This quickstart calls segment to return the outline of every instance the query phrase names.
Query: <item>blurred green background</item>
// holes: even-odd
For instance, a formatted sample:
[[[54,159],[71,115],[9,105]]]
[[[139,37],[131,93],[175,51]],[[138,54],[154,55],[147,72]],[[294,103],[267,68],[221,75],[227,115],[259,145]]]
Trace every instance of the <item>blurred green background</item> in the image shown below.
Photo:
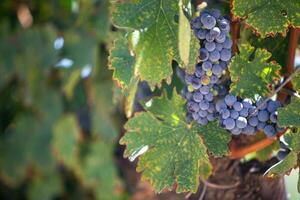
[[[0,146],[0,199],[28,199],[32,200],[63,199],[127,199],[123,184],[120,180],[114,154],[115,147],[118,143],[118,134],[125,118],[122,111],[116,103],[119,97],[118,89],[113,85],[111,72],[108,68],[108,49],[116,33],[111,26],[110,15],[110,4],[108,0],[1,0],[0,5]]]

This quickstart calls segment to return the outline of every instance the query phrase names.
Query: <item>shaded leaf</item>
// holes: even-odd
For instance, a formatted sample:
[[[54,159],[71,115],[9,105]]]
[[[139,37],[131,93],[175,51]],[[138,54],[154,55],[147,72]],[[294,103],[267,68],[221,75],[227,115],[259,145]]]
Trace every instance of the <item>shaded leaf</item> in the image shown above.
[[[207,147],[209,152],[213,154],[212,155],[217,157],[224,156],[229,154],[229,149],[228,144],[231,139],[231,137],[230,133],[223,128],[218,125],[220,124],[216,121],[208,123],[209,124],[205,126],[200,126],[199,130],[199,134],[202,136],[205,143]]]
[[[113,14],[113,18],[116,25],[122,27],[139,31],[137,39],[137,44],[134,50],[135,50],[136,59],[138,68],[137,68],[136,73],[140,76],[141,80],[146,80],[152,88],[159,84],[164,79],[169,79],[172,73],[171,62],[173,58],[179,61],[179,55],[177,47],[178,35],[178,26],[173,17],[178,14],[178,2],[171,0],[154,0],[150,1],[146,0],[141,0],[136,3],[130,3],[126,2],[122,3],[117,3],[115,11]]]
[[[293,89],[300,93],[300,73],[299,73],[292,79]]]
[[[208,159],[205,146],[197,133],[199,129],[199,125],[190,125],[185,122],[185,115],[184,100],[173,91],[173,97],[169,100],[165,94],[159,98],[155,98],[152,102],[146,103],[146,108],[147,112],[138,113],[133,118],[129,120],[125,126],[127,132],[125,136],[121,139],[120,143],[128,145],[124,154],[129,160],[133,160],[140,155],[137,171],[142,172],[142,178],[150,181],[156,191],[160,192],[165,188],[171,190],[174,184],[177,184],[176,192],[182,192],[189,191],[196,192],[199,184],[199,175],[204,179],[210,175],[212,167]]]
[[[286,34],[287,28],[290,26],[296,27],[300,27],[300,17],[299,13],[300,9],[300,2],[297,0],[284,0],[286,1],[278,0],[250,0],[246,2],[242,0],[233,0],[233,4],[232,11],[235,16],[241,18],[245,18],[245,22],[251,26],[259,33],[264,37],[268,35],[273,35],[277,33]]]
[[[284,127],[289,126],[294,126],[300,128],[300,101],[298,98],[294,97],[292,97],[290,104],[289,104],[286,106],[278,109],[278,121],[279,125]]]
[[[289,148],[293,150],[291,151],[297,152],[295,153],[300,153],[300,130],[295,131],[295,132],[291,130],[289,130],[284,134],[284,138],[285,142],[287,142]]]
[[[267,172],[268,176],[282,176],[289,173],[293,168],[297,166],[297,155],[296,153],[292,151],[285,157],[285,159],[276,164],[270,168]]]
[[[229,67],[232,82],[231,86],[231,90],[234,94],[243,98],[254,98],[257,94],[261,96],[266,96],[269,92],[269,84],[274,84],[274,82],[280,78],[279,73],[281,66],[273,62],[267,62],[271,56],[271,53],[263,49],[255,49],[251,46],[247,44],[242,44],[239,49],[240,53],[232,58]]]

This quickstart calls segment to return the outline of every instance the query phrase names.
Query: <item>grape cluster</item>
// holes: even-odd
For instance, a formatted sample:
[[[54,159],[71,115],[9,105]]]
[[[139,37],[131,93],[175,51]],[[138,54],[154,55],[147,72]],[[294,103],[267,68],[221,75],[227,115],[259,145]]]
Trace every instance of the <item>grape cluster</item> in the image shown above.
[[[281,102],[277,101],[270,100],[266,101],[263,99],[258,100],[255,104],[249,99],[239,99],[235,96],[231,94],[227,94],[224,99],[217,102],[216,105],[216,110],[218,111],[220,118],[220,122],[223,127],[228,130],[234,135],[238,135],[242,133],[247,135],[251,135],[258,131],[263,131],[267,136],[272,137],[276,135],[276,133],[283,130],[277,124],[277,109],[281,106]]]
[[[187,122],[196,121],[201,125],[205,125],[210,121],[219,119],[221,126],[228,130],[234,135],[244,134],[249,135],[253,134],[258,130],[262,131],[269,137],[275,136],[277,132],[282,131],[282,128],[278,127],[277,122],[277,109],[282,106],[280,102],[271,100],[266,101],[262,98],[255,102],[249,99],[241,99],[229,93],[230,80],[224,80],[228,64],[231,58],[231,53],[232,41],[229,36],[230,27],[230,23],[227,18],[222,16],[218,10],[212,10],[208,11],[203,11],[199,17],[194,18],[191,22],[191,26],[196,36],[199,40],[201,47],[199,51],[198,62],[195,68],[195,72],[192,74],[185,73],[183,70],[177,69],[178,76],[186,83],[186,87],[182,91],[182,95],[187,101]]]
[[[217,9],[210,12],[206,11],[192,21],[191,24],[195,34],[200,41],[200,45],[202,46],[199,51],[198,63],[197,63],[195,72],[192,74],[184,74],[184,81],[188,86],[183,90],[182,95],[187,99],[188,121],[194,120],[202,125],[206,125],[208,122],[216,119],[216,112],[214,100],[219,93],[221,88],[218,86],[223,73],[226,69],[231,56],[231,52],[232,42],[228,35],[230,28],[230,24],[228,20],[221,16],[221,14]]]

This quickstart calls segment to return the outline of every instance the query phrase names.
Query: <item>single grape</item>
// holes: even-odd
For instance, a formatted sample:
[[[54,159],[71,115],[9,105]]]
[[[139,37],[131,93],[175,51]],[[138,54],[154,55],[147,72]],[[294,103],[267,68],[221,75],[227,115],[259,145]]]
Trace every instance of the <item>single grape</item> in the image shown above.
[[[207,110],[209,107],[209,102],[205,101],[201,101],[199,104],[200,109],[203,110]]]
[[[198,79],[200,78],[194,77],[192,80],[191,86],[192,85],[194,89],[199,89],[201,86],[201,82],[200,81],[202,80]]]
[[[193,93],[193,99],[194,101],[199,103],[200,102],[202,101],[204,97],[203,96],[200,92],[197,92]]]
[[[200,110],[198,113],[200,117],[204,118],[205,117],[208,115],[208,112],[204,110]]]
[[[218,78],[217,76],[213,75],[210,77],[210,82],[213,84],[217,83],[219,79]]]
[[[233,135],[237,135],[241,134],[242,130],[242,129],[236,127],[232,129],[231,132]]]
[[[210,83],[210,78],[207,76],[205,75],[201,77],[201,84],[204,85],[209,85]]]
[[[251,135],[255,133],[255,128],[249,125],[246,126],[246,127],[242,129],[242,132],[247,135]]]
[[[231,58],[231,50],[227,49],[222,49],[220,53],[220,59],[223,61],[229,61]]]
[[[207,116],[208,121],[214,121],[216,118],[214,114],[213,113],[209,113]]]
[[[258,117],[259,121],[264,122],[268,121],[269,117],[269,113],[265,110],[262,110],[258,112]]]
[[[216,19],[220,18],[221,14],[221,12],[217,9],[212,9],[210,12],[213,17],[215,17],[215,19]]]
[[[246,99],[248,98],[242,100],[244,101],[241,103],[243,103],[243,107],[246,108],[251,108],[252,107],[252,103],[251,99]]]
[[[205,42],[205,48],[210,52],[211,52],[215,50],[216,46],[215,42]]]
[[[210,107],[206,110],[210,113],[214,113],[216,111],[214,103],[210,103],[209,106]]]
[[[221,32],[220,35],[215,38],[215,41],[218,43],[224,43],[226,39],[226,34],[223,32]]]
[[[193,114],[192,112],[192,116],[193,120],[197,121],[198,120],[200,116],[199,116],[198,112],[194,112]]]
[[[196,34],[196,37],[201,40],[204,40],[206,37],[207,31],[204,29],[199,29]]]
[[[187,84],[191,84],[193,79],[193,76],[189,74],[186,74],[185,77],[185,81]]]
[[[198,112],[200,109],[199,105],[196,103],[192,101],[188,102],[187,106],[189,111],[192,112]]]
[[[227,68],[227,63],[224,61],[220,61],[219,64],[222,68],[224,70],[228,69]]]
[[[249,110],[247,108],[243,108],[240,112],[239,110],[239,115],[243,117],[248,117],[249,113]]]
[[[282,105],[281,104],[279,101],[274,101],[270,100],[269,102],[268,100],[267,106],[267,110],[271,113],[275,112],[277,109],[278,108]]]
[[[238,119],[236,121],[236,125],[237,127],[242,129],[246,127],[247,125],[247,119],[243,117],[238,117]]]
[[[208,123],[208,122],[207,118],[201,118],[201,117],[196,121],[201,125],[207,125]]]
[[[277,114],[278,116],[277,111],[273,112],[270,114],[270,121],[274,123],[277,123]]]
[[[235,120],[232,119],[232,118],[228,118],[224,120],[223,123],[224,124],[226,129],[231,130],[235,127]]]
[[[220,52],[223,48],[223,44],[221,43],[215,43],[216,45],[215,49]]]
[[[226,49],[231,49],[232,45],[233,44],[231,39],[227,36],[226,37],[226,38],[223,44],[223,47]]]
[[[233,105],[237,100],[237,99],[234,95],[230,94],[229,94],[225,96],[225,103],[229,106],[233,106]]]
[[[235,111],[236,110],[231,110],[230,113],[230,117],[233,119],[237,119],[239,116],[239,112]]]
[[[202,25],[200,19],[199,18],[195,18],[191,20],[191,25],[193,29],[200,29]]]
[[[228,20],[224,19],[220,20],[218,22],[219,27],[222,31],[229,32],[230,28],[230,25]]]
[[[257,128],[259,131],[263,131],[265,127],[267,124],[264,122],[259,122],[257,126]]]
[[[264,128],[264,133],[269,137],[274,137],[276,135],[276,131],[274,127],[275,126],[270,125],[266,125]]]
[[[209,60],[212,62],[216,62],[220,59],[220,55],[219,51],[215,50],[209,53]]]
[[[212,36],[214,35],[212,35],[208,32],[205,37],[206,41],[209,42],[213,42],[215,39],[216,38]]]
[[[258,126],[259,121],[257,117],[250,117],[248,121],[249,124],[254,127]]]
[[[222,109],[220,112],[222,119],[226,119],[230,117],[230,111],[227,109]]]
[[[243,104],[239,102],[235,102],[233,105],[234,110],[238,111],[238,112],[242,110],[243,108]]]
[[[208,60],[209,56],[209,52],[204,48],[201,48],[199,51],[199,58],[201,61],[205,61]]]
[[[212,69],[212,63],[210,61],[206,61],[202,63],[202,68],[205,72],[206,71],[210,69]]]
[[[223,100],[219,100],[216,102],[216,106],[215,106],[217,111],[219,112],[223,109],[227,108],[227,105],[225,104]]]
[[[212,16],[206,13],[203,13],[200,17],[200,19],[204,27],[204,28],[208,29],[212,29],[216,24],[216,19]]]
[[[265,101],[265,100],[261,98],[262,99],[260,99],[256,102],[256,106],[257,106],[259,110],[263,110],[267,109],[267,103],[263,101]]]
[[[221,33],[220,29],[217,27],[215,27],[210,30],[210,34],[215,38],[219,36]]]
[[[203,76],[204,74],[205,76],[205,71],[201,68],[203,67],[196,67],[195,74],[195,76],[199,78]]]
[[[200,89],[201,94],[205,95],[209,93],[210,92],[210,88],[207,86],[202,86]]]
[[[222,75],[222,71],[223,71],[222,67],[218,64],[214,64],[212,68],[212,70],[213,74],[219,77]]]
[[[209,93],[206,95],[205,96],[205,100],[209,101],[213,101],[213,96],[214,98],[213,93],[209,92],[211,93]]]

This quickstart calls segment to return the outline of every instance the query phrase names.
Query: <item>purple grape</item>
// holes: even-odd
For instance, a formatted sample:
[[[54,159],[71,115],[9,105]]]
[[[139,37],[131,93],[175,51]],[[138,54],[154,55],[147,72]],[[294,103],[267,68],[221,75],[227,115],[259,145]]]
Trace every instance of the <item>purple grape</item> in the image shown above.
[[[223,48],[223,44],[221,43],[215,43],[216,45],[215,49],[220,52]]]
[[[218,102],[217,100],[216,106],[216,110],[219,112],[223,109],[227,108],[226,103],[225,105],[224,101],[220,100]]]
[[[269,117],[269,113],[265,110],[262,110],[258,112],[258,117],[259,121],[264,122],[268,121]]]
[[[257,117],[250,117],[248,121],[249,124],[254,127],[258,126],[258,124],[259,122]]]
[[[220,59],[220,55],[219,51],[215,50],[209,53],[209,60],[212,62],[216,62]]]
[[[207,31],[203,29],[199,29],[196,34],[196,37],[201,40],[205,39],[207,32]]]
[[[215,27],[210,30],[210,34],[215,38],[219,36],[221,33],[220,29],[217,27]]]
[[[230,94],[229,94],[225,96],[225,103],[229,106],[233,106],[233,105],[237,100],[237,99],[234,95]]]
[[[267,104],[267,110],[271,113],[275,112],[277,109],[278,108],[282,105],[281,104],[279,101],[274,101],[270,100]]]
[[[204,28],[208,29],[212,29],[216,24],[216,19],[212,16],[206,13],[202,13],[204,14],[201,14],[200,19],[204,27]]]
[[[203,100],[203,95],[199,92],[195,92],[193,95],[193,99],[194,101],[199,103],[200,102]]]
[[[226,37],[226,38],[223,44],[223,47],[226,49],[231,49],[232,45],[233,44],[231,39],[227,36]]]
[[[199,119],[199,114],[197,112],[193,112],[195,113],[192,113],[192,117],[194,121],[195,119],[195,121]]]
[[[205,38],[207,42],[212,42],[216,39],[213,37],[213,34],[212,36],[209,32],[207,33]]]
[[[219,64],[222,68],[224,70],[228,69],[227,68],[227,63],[223,61],[220,61]]]
[[[223,123],[224,124],[226,129],[231,130],[235,127],[235,120],[232,119],[232,118],[228,118],[224,120]]]
[[[221,66],[218,64],[214,64],[212,68],[212,70],[213,74],[219,77],[222,75],[222,71],[223,71]]]
[[[213,84],[217,83],[219,79],[218,78],[217,76],[213,75],[210,77],[210,82]]]
[[[216,117],[215,116],[213,113],[209,113],[207,116],[208,121],[214,121]]]
[[[221,14],[221,12],[220,11],[216,9],[212,9],[210,12],[212,16],[216,19],[220,18]]]
[[[199,51],[199,58],[201,61],[205,61],[208,60],[209,54],[209,53],[205,48],[201,48]]]
[[[188,102],[188,103],[187,107],[188,105],[188,110],[191,112],[198,112],[200,109],[199,105],[197,103],[190,101],[192,102]]]
[[[221,32],[220,35],[215,38],[215,41],[218,43],[224,43],[226,39],[226,34],[223,32]]]
[[[230,117],[230,111],[227,109],[222,109],[220,112],[220,113],[222,117],[222,119],[226,119]]]
[[[263,122],[259,122],[257,126],[257,129],[261,131],[263,131],[266,125],[267,124]]]
[[[236,127],[232,129],[231,132],[233,135],[237,135],[241,134],[242,130],[242,129]]]
[[[274,137],[276,135],[276,131],[274,127],[275,126],[270,125],[266,125],[264,128],[264,133],[269,137]]]
[[[198,112],[199,116],[203,118],[207,116],[208,112],[204,110],[201,110]]]
[[[213,101],[213,94],[211,92],[206,95],[205,96],[205,100],[209,101]]]
[[[220,59],[223,61],[229,61],[231,58],[231,50],[227,49],[222,49],[220,53]]]
[[[210,103],[209,106],[210,107],[206,110],[210,113],[214,113],[216,111],[214,103]]]
[[[201,86],[200,79],[195,77],[192,79],[192,81],[191,85],[192,85],[194,89],[199,89]]]
[[[223,19],[219,21],[218,20],[218,25],[221,30],[227,32],[229,32],[230,28],[230,25],[228,20],[224,19]]]
[[[273,112],[270,114],[270,121],[274,123],[277,123],[277,114],[278,116],[277,111]]]
[[[242,132],[247,135],[251,135],[255,133],[255,128],[249,125],[246,126],[246,127],[242,129]]]
[[[236,110],[238,112],[242,110],[243,108],[243,104],[239,102],[235,102],[233,105],[234,110]]]
[[[236,121],[236,125],[237,127],[242,129],[246,127],[247,125],[247,119],[243,117],[238,117],[238,119]]]
[[[205,101],[201,101],[199,104],[200,109],[203,110],[207,110],[209,107],[209,102]]]
[[[230,113],[230,117],[233,119],[237,119],[239,116],[239,112],[235,111],[236,110],[231,110]]]
[[[208,123],[208,122],[207,118],[201,118],[201,117],[196,121],[201,125],[207,125]]]
[[[202,68],[205,72],[206,71],[210,69],[212,69],[212,63],[210,61],[206,61],[202,63]]]
[[[260,99],[256,102],[256,106],[260,109],[258,110],[263,110],[267,109],[267,105],[264,101],[264,99]]]
[[[209,93],[210,92],[210,88],[207,86],[202,86],[200,89],[201,94],[205,95]]]
[[[213,42],[206,42],[205,44],[205,48],[210,52],[214,51],[216,47],[216,44]]]

